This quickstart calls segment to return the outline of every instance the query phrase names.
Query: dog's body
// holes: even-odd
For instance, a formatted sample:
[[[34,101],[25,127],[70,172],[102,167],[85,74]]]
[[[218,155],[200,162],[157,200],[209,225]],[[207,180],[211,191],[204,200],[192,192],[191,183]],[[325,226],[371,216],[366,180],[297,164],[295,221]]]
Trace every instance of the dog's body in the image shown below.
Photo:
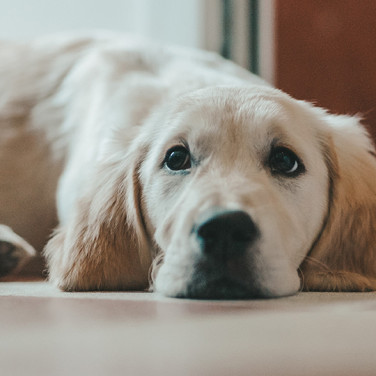
[[[292,294],[300,289],[299,267],[304,288],[319,290],[376,290],[376,164],[373,147],[357,118],[331,115],[306,103],[297,101],[270,87],[260,79],[214,54],[157,45],[141,40],[112,35],[91,37],[54,37],[26,45],[3,42],[0,49],[0,223],[11,227],[0,226],[0,274],[16,270],[33,250],[25,241],[41,251],[54,227],[59,226],[45,249],[51,281],[66,290],[116,289],[139,289],[148,287],[148,274],[152,265],[156,290],[166,295],[204,298],[271,297]]]

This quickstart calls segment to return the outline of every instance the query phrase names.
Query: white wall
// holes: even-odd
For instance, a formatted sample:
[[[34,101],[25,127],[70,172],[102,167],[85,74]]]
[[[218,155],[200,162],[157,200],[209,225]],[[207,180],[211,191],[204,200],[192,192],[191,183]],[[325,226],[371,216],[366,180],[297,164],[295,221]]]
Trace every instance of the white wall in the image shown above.
[[[169,42],[198,47],[204,47],[205,41],[204,34],[204,7],[205,1],[199,0],[0,0],[0,38],[24,39],[49,33],[70,30],[107,29],[119,31],[133,32]]]
[[[218,51],[221,49],[222,37],[221,23],[222,19],[221,8],[222,0],[0,0],[0,38],[21,39],[26,39],[54,32],[96,29],[108,29],[118,31],[135,33],[170,43]],[[274,0],[260,0],[260,72],[262,76],[272,83],[274,79],[274,36],[273,32],[274,14]],[[249,42],[248,25],[249,20],[246,0],[235,0],[235,10],[233,59],[239,64],[245,67],[249,67],[249,56],[247,48]]]

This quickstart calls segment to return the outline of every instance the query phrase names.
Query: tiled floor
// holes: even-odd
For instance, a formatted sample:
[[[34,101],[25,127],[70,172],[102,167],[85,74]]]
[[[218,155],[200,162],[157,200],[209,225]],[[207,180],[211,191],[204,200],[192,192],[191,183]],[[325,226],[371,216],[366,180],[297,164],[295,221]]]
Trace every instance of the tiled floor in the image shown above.
[[[324,294],[304,293],[291,298],[272,300],[224,302],[188,301],[163,298],[149,293],[61,293],[44,282],[25,282],[21,283],[0,283],[0,376],[35,375],[131,375],[195,376],[206,375],[300,375],[376,375],[376,293],[360,294]]]

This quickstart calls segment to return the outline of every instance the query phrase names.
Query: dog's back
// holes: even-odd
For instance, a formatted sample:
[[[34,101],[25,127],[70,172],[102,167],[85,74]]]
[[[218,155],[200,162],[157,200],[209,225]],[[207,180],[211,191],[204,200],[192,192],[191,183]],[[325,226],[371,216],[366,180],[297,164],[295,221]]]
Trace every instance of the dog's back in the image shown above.
[[[75,41],[57,40],[53,42],[45,41],[29,44],[9,42],[0,42],[0,191],[0,223],[9,225],[15,232],[27,240],[37,249],[41,249],[56,222],[55,195],[57,180],[61,172],[64,150],[56,150],[58,143],[50,143],[58,138],[56,123],[60,123],[64,110],[64,103],[56,103],[54,96],[67,73],[84,49],[92,43],[89,38]],[[58,147],[64,148],[64,144]]]

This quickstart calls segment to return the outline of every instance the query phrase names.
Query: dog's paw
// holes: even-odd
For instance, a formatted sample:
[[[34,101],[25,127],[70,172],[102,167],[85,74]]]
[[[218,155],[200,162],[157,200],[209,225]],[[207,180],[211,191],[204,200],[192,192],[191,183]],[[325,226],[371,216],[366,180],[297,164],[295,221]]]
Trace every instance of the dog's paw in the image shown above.
[[[13,232],[9,227],[0,224],[0,277],[2,277],[17,271],[22,268],[26,261],[36,254],[34,248],[23,239]]]
[[[303,290],[306,291],[340,292],[365,292],[376,291],[376,278],[374,278],[357,273],[345,271],[327,271],[323,272],[313,270],[308,273],[307,272],[303,274]]]
[[[9,242],[5,241],[0,241],[0,277],[6,275],[10,273],[17,268],[18,265],[20,261],[20,255],[15,245]]]

